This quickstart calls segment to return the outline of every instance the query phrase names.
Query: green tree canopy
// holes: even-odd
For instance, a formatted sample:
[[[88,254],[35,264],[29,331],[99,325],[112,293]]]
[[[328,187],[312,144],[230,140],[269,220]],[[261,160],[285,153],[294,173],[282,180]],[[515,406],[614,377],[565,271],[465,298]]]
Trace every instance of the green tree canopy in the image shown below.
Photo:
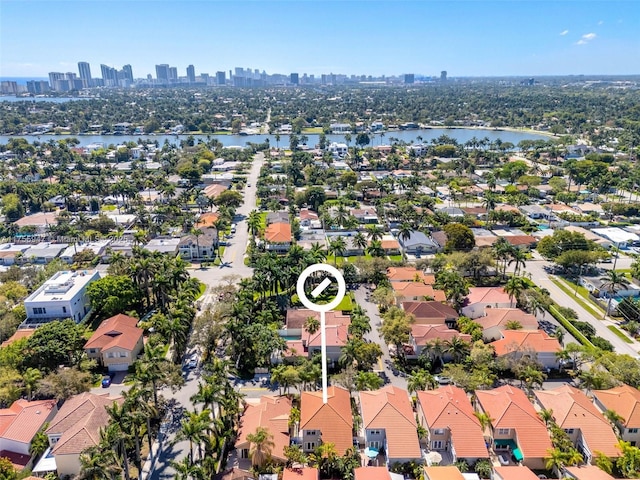
[[[87,292],[91,300],[91,304],[95,311],[95,315],[99,318],[106,318],[121,313],[137,309],[140,305],[142,297],[142,293],[130,277],[122,275],[110,275],[93,282],[88,285]]]

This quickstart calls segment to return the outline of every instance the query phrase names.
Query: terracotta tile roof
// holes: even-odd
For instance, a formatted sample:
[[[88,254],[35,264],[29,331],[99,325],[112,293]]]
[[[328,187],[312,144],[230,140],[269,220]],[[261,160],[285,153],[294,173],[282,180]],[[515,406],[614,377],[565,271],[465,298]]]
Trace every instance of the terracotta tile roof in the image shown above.
[[[392,282],[392,286],[397,297],[430,297],[437,301],[441,302],[446,301],[446,297],[443,291],[434,289],[431,285],[427,285],[417,282]]]
[[[54,211],[52,212],[40,212],[25,216],[14,222],[15,225],[20,227],[27,226],[35,226],[56,225],[57,221],[58,211]]]
[[[264,237],[265,241],[272,243],[287,243],[291,242],[292,238],[291,233],[291,225],[287,223],[281,222],[276,222],[278,223],[273,223],[267,226],[264,233]]]
[[[504,303],[510,303],[511,301],[508,294],[504,290],[502,287],[469,287],[469,293],[466,298],[466,305],[471,305],[477,303],[497,304]]]
[[[535,409],[523,391],[517,388],[507,385],[495,389],[482,391],[475,391],[476,397],[483,411],[487,413],[493,419],[492,424],[493,429],[504,428],[516,429],[517,434],[517,442],[525,458],[548,458],[548,450],[552,448],[551,441],[546,426],[539,417]]]
[[[608,390],[594,390],[593,393],[597,399],[606,409],[614,411],[624,419],[623,425],[627,428],[640,428],[640,390],[625,384]]]
[[[325,328],[326,343],[327,347],[341,347],[347,344],[348,338],[348,327],[345,325],[326,325]],[[302,335],[302,341],[306,344],[307,348],[314,346],[321,346],[321,331],[319,330],[312,334],[303,330]]]
[[[284,450],[290,444],[288,421],[292,406],[292,401],[288,397],[270,396],[263,396],[255,403],[249,403],[242,416],[240,422],[240,426],[237,439],[235,444],[236,448],[250,448],[247,436],[254,433],[258,427],[266,428],[273,437],[274,446],[271,453],[272,457],[281,461],[285,461]]]
[[[386,250],[399,249],[400,245],[398,241],[394,239],[394,240],[389,239],[385,240],[383,239],[381,242],[381,247]]]
[[[214,212],[206,212],[201,214],[195,226],[197,228],[202,228],[213,227],[220,217],[218,213]]]
[[[35,329],[19,329],[10,337],[1,344],[0,347],[5,347],[21,339],[25,338],[29,338],[35,331]]]
[[[354,469],[354,480],[390,480],[391,478],[389,471],[386,467],[359,467]]]
[[[424,467],[425,476],[425,480],[464,480],[464,477],[458,468],[454,466],[436,466],[428,467]]]
[[[437,338],[445,341],[449,341],[454,337],[459,337],[462,341],[471,342],[471,335],[466,334],[462,334],[458,331],[450,328],[443,324],[430,325],[428,324],[411,324],[411,334],[417,346],[424,346],[432,340]]]
[[[98,444],[100,439],[99,430],[108,424],[109,418],[106,408],[116,402],[121,403],[123,398],[111,398],[107,395],[97,395],[86,392],[72,397],[65,402],[51,422],[46,432],[49,435],[62,435],[52,450],[52,454],[80,454],[84,449]]]
[[[287,350],[282,354],[286,357],[303,356],[308,356],[308,350],[302,340],[287,340],[286,343]]]
[[[553,410],[553,416],[558,426],[564,429],[580,429],[582,437],[591,452],[602,451],[607,457],[618,457],[622,453],[616,446],[618,441],[609,423],[584,393],[576,388],[568,385],[564,385],[552,390],[536,391],[535,395],[539,403],[546,409]]]
[[[485,316],[474,319],[474,321],[482,325],[483,329],[487,329],[497,326],[505,326],[508,322],[513,321],[519,322],[524,330],[537,330],[539,327],[536,317],[517,308],[485,308]]]
[[[302,468],[288,468],[284,470],[282,480],[319,480],[319,472],[317,468],[309,467],[304,467]]]
[[[310,392],[301,392],[301,411],[300,430],[321,430],[323,443],[331,442],[335,444],[338,455],[343,455],[352,445],[352,435],[353,423],[350,396],[347,390],[337,386],[330,386],[328,390],[328,404],[323,404],[322,391]]]
[[[392,282],[396,281],[411,282],[419,280],[426,284],[431,285],[435,282],[435,276],[430,274],[425,274],[423,270],[418,270],[412,267],[388,267],[386,276]]]
[[[535,237],[528,235],[510,235],[502,237],[506,239],[512,246],[529,245],[533,245],[539,240]]]
[[[446,386],[430,391],[417,391],[419,405],[422,410],[429,429],[449,428],[451,432],[452,442],[458,457],[463,458],[489,458],[479,420],[475,417],[473,408],[469,399],[463,389],[453,386]]]
[[[539,353],[554,353],[562,350],[560,343],[555,337],[551,337],[545,332],[541,330],[530,331],[524,330],[505,330],[501,332],[504,338],[491,343],[494,347],[496,355],[500,356],[508,354],[516,350],[532,350]]]
[[[614,480],[614,477],[600,469],[600,468],[594,465],[582,465],[584,466],[565,467],[565,471],[569,473],[572,477],[578,480]]]
[[[360,392],[360,400],[362,412],[363,425],[365,429],[385,429],[387,445],[387,456],[393,458],[422,458],[417,434],[415,418],[407,391],[394,386],[390,385],[376,391],[366,391]]]
[[[299,218],[302,220],[317,220],[320,218],[319,217],[317,213],[309,209],[304,208],[300,210],[299,214]]]
[[[102,351],[116,347],[131,351],[139,341],[143,334],[143,330],[137,327],[138,319],[122,314],[118,314],[103,321],[85,345],[84,349],[96,348]]]
[[[255,480],[254,476],[251,472],[234,467],[224,472],[219,474],[214,477],[215,480]]]
[[[304,325],[308,317],[313,317],[320,320],[320,313],[307,309],[288,309],[286,312],[286,329],[304,329]],[[350,316],[342,314],[340,311],[330,311],[325,313],[325,321],[326,325],[350,325]]]
[[[416,323],[427,324],[443,324],[447,320],[456,320],[459,316],[455,309],[447,305],[437,301],[410,301],[406,302],[402,302],[402,307],[406,312],[414,315]]]
[[[8,408],[4,409],[0,409],[0,439],[24,443],[29,443],[44,424],[51,413],[56,407],[56,402],[52,400],[30,401],[21,399],[16,401]]]
[[[517,466],[506,466],[494,467],[494,471],[496,474],[495,480],[537,480],[538,478],[536,474],[527,467],[519,465]]]

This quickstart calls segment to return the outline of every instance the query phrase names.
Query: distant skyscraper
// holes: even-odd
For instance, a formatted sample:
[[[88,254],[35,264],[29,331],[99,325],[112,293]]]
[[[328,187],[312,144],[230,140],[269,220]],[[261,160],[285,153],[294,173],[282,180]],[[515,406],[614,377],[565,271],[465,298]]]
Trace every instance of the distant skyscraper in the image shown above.
[[[291,73],[290,76],[290,83],[294,85],[299,85],[299,74],[297,73]]]
[[[178,79],[177,67],[169,67],[169,81],[172,83],[176,83]]]
[[[90,68],[90,64],[87,62],[78,62],[79,75],[82,81],[84,89],[93,86]]]
[[[27,91],[32,94],[42,94],[48,92],[50,89],[50,84],[46,81],[27,81]]]
[[[134,79],[133,77],[132,68],[130,64],[128,64],[123,66],[122,70],[124,79],[130,82],[131,83],[133,83]]]
[[[442,82],[446,82],[447,80],[447,71],[441,71],[440,79]]]
[[[195,72],[195,68],[193,65],[189,65],[186,70],[187,78],[190,84],[191,83],[195,83],[196,79]]]
[[[225,85],[226,83],[226,79],[225,72],[223,71],[218,71],[216,74],[216,81],[217,85]]]
[[[407,84],[414,84],[415,78],[414,74],[405,74],[404,77],[404,83]]]
[[[164,84],[168,83],[169,81],[169,66],[170,65],[166,64],[155,65],[156,71],[156,77],[158,82]]]
[[[118,87],[118,78],[117,71],[115,68],[107,66],[108,65],[101,64],[101,70],[104,87]]]

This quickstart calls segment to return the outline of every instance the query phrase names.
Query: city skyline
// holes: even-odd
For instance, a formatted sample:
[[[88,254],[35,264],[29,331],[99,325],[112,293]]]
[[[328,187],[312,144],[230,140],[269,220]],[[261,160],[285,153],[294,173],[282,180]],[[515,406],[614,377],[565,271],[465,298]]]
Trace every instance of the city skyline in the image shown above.
[[[196,75],[205,72],[211,75],[243,65],[274,73],[319,75],[323,73],[386,76],[408,73],[437,77],[443,69],[451,76],[520,76],[582,74],[592,75],[637,74],[640,39],[634,31],[633,18],[640,18],[640,2],[560,1],[485,2],[463,1],[437,2],[401,1],[353,2],[349,1],[295,2],[156,1],[132,2],[78,1],[52,2],[3,0],[0,9],[0,76],[42,78],[53,72],[78,72],[77,61],[89,62],[95,79],[101,63],[114,69],[131,64],[136,78],[156,77],[155,65],[165,64],[177,67],[179,76],[185,76],[188,65],[195,65]],[[66,25],[62,35],[60,25]]]

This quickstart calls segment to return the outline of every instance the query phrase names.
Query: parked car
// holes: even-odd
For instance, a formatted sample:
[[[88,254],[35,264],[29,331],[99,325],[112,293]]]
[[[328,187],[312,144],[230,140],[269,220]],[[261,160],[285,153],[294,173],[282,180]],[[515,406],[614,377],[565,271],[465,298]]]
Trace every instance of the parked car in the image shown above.
[[[433,378],[441,385],[447,385],[451,383],[451,379],[449,377],[437,375]]]
[[[190,370],[197,368],[198,364],[198,360],[196,357],[192,357],[188,362],[187,364],[187,368],[192,369]]]
[[[111,378],[110,376],[104,376],[102,379],[101,384],[102,388],[108,388],[111,384],[112,379]]]

